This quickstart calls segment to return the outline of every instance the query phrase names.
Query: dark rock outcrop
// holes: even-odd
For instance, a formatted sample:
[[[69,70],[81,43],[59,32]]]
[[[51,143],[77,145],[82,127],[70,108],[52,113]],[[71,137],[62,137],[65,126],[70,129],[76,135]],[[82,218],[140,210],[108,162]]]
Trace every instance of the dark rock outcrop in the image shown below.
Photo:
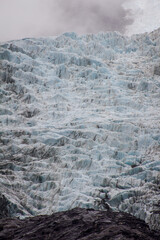
[[[8,208],[7,207],[9,203],[9,202],[0,192],[0,218],[4,217],[8,217]]]
[[[154,68],[154,74],[160,76],[160,65],[156,66]]]
[[[76,208],[69,211],[56,213],[50,216],[45,215],[43,216],[37,216],[32,218],[28,218],[24,220],[14,219],[8,218],[0,220],[0,239],[5,240],[60,240],[122,240],[129,239],[144,240],[160,239],[160,233],[153,231],[149,230],[149,228],[144,221],[136,219],[136,218],[126,213],[111,212],[111,210],[103,211],[99,211]]]

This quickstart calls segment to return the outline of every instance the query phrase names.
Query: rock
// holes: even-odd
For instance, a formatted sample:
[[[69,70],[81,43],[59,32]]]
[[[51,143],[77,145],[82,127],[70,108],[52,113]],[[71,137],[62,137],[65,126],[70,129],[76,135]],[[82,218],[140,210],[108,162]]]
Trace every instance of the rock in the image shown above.
[[[8,217],[9,215],[9,209],[8,208],[9,202],[1,193],[0,195],[0,218]]]
[[[158,240],[160,236],[160,232],[152,231],[149,228],[142,220],[139,220],[132,216],[126,213],[117,213],[110,210],[106,211],[96,211],[92,209],[89,210],[85,209],[76,208],[69,211],[64,212],[56,213],[50,216],[37,216],[32,218],[28,218],[24,220],[9,218],[0,220],[0,239],[7,240],[26,240],[30,239],[39,240],[69,240],[92,240],[90,239],[103,240],[105,239],[110,240],[126,240],[124,239],[140,240],[144,239],[149,240]]]
[[[160,64],[159,66],[155,66],[154,69],[154,74],[160,76]]]

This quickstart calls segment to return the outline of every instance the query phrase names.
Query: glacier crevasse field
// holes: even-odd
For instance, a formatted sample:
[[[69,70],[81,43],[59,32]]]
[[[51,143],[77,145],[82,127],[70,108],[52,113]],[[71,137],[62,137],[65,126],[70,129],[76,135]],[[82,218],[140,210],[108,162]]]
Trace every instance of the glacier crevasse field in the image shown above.
[[[127,37],[115,32],[100,33],[95,35],[91,34],[80,36],[74,33],[66,33],[60,36],[35,39],[24,39],[3,43],[0,47],[0,189],[1,217],[8,216],[24,217],[42,214],[48,214],[77,207],[100,209],[104,209],[110,206],[113,210],[126,212],[146,221],[152,229],[160,229],[160,29],[148,34],[143,34]]]

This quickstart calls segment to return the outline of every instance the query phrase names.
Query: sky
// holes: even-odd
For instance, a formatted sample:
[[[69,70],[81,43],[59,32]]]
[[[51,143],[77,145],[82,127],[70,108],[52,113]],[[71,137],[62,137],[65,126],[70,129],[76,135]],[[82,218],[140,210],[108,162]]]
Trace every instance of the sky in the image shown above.
[[[127,34],[140,33],[146,31],[150,31],[156,28],[160,27],[160,0],[93,0],[0,0],[0,41],[5,41],[24,38],[27,37],[36,37],[53,36],[61,34],[65,32],[71,32],[73,31],[79,34],[92,33],[96,33],[102,31],[118,31]]]

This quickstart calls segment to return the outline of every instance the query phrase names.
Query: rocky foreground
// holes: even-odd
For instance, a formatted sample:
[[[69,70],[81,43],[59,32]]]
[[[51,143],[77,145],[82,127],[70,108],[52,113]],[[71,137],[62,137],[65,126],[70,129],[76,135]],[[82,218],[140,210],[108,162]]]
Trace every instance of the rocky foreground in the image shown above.
[[[50,216],[39,216],[23,220],[15,219],[10,219],[0,220],[0,239],[7,240],[73,240],[124,240],[128,239],[133,240],[156,240],[160,239],[160,233],[153,231],[149,230],[148,226],[141,220],[139,220],[132,216],[126,213],[114,213],[110,210],[106,211],[96,211],[92,209],[89,210],[77,208],[69,211],[64,212],[56,213]]]

